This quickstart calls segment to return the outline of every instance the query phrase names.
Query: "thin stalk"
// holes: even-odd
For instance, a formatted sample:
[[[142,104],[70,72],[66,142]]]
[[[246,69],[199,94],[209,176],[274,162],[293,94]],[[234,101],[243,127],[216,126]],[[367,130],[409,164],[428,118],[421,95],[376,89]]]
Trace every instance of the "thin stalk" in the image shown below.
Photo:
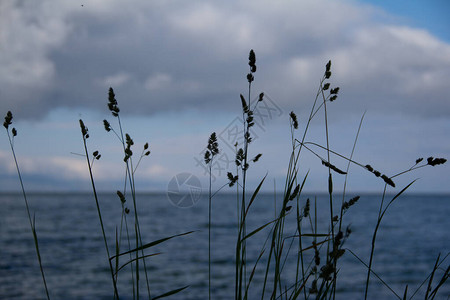
[[[248,145],[249,129],[249,125],[245,116],[246,113],[243,108],[244,137],[244,156],[242,168],[242,189],[241,210],[240,215],[241,220],[240,222],[243,229],[242,233],[245,237],[246,233],[246,227],[244,213],[245,215],[246,199],[246,183],[248,156]],[[246,240],[242,241],[242,246],[239,239],[237,245],[236,258],[236,262],[240,270],[236,269],[236,290],[235,295],[236,299],[242,299],[242,285],[244,280],[244,285],[246,285]],[[251,109],[251,82],[249,79],[248,88],[248,108]],[[240,239],[240,236],[237,237]]]
[[[89,157],[89,153],[87,148],[87,144],[85,135],[83,133],[83,141],[86,157],[92,187],[95,200],[96,204],[97,211],[100,223],[103,238],[106,251],[110,268],[112,279],[114,290],[115,299],[119,299],[119,296],[116,283],[114,276],[114,272],[112,264],[109,258],[111,257],[109,251],[108,245],[104,228],[101,212],[97,194],[91,166]]]
[[[333,217],[334,219],[333,206],[333,186],[331,170],[330,166],[328,166],[328,185],[330,213],[330,222],[332,238],[332,252],[334,253],[336,249],[335,243],[334,224]],[[328,118],[326,100],[323,89],[321,93],[322,94],[324,110],[325,127],[326,135],[326,145],[328,162],[331,163],[330,158],[329,134],[328,125]],[[332,280],[333,282],[333,286],[335,286],[336,279],[337,275],[336,267],[337,261],[336,257],[329,257],[333,262],[334,275]],[[327,263],[328,261],[328,253],[327,255]],[[328,292],[328,287],[327,290]]]
[[[125,209],[124,203],[122,203],[122,214],[121,223],[120,240],[121,242],[122,228],[122,220],[126,221],[125,222],[125,227],[127,239],[128,246],[128,250],[132,249],[131,245],[131,241],[129,231],[127,219]],[[135,282],[135,277],[133,263],[131,263],[130,266],[131,270],[132,284],[132,289],[133,299],[136,299]],[[123,193],[125,196],[127,188],[128,169],[126,169],[125,171],[124,184]],[[130,260],[134,261],[133,257],[131,252],[129,255],[130,256]]]
[[[372,239],[372,243],[370,259],[369,264],[369,268],[366,282],[365,295],[365,299],[367,299],[368,290],[371,267],[372,267],[373,256],[375,245],[376,236],[378,229],[385,214],[392,203],[402,194],[413,184],[414,184],[417,179],[413,181],[412,181],[393,197],[389,202],[383,210],[383,204],[387,186],[387,184],[385,184],[384,193],[383,191],[383,196],[380,207],[379,215]]]
[[[208,295],[210,300],[211,298],[211,219],[212,209],[211,204],[212,182],[211,176],[212,174],[212,159],[209,166],[209,204],[208,225]]]
[[[138,218],[137,210],[135,185],[134,174],[129,171],[131,175],[130,180],[130,185],[133,199],[133,203],[135,212],[135,220],[139,242],[141,246],[143,245],[141,232],[140,230],[140,226]],[[145,275],[147,291],[150,300],[151,296],[149,282],[147,269],[145,257],[144,249],[141,250],[144,270],[144,275]],[[133,169],[132,159],[130,157],[130,164],[129,168]],[[137,257],[138,259],[138,253],[136,253]]]
[[[37,256],[40,269],[40,271],[44,286],[46,294],[47,299],[49,300],[50,298],[48,289],[46,281],[43,267],[39,248],[37,235],[34,222],[32,221],[28,203],[23,181],[19,167],[14,148],[10,134],[8,130],[7,129],[7,133],[10,145],[14,160],[19,179],[24,200],[26,208],[28,218],[32,232]]]
[[[126,168],[131,191],[132,195],[134,211],[136,233],[137,233],[136,242],[136,248],[143,244],[142,239],[139,222],[137,211],[136,197],[134,179],[134,175],[132,163],[132,158],[130,157],[126,162]],[[141,250],[145,276],[146,280],[146,285],[149,298],[151,298],[151,295],[147,270],[144,250]],[[138,252],[136,252],[136,287],[137,299],[139,299],[139,267]],[[124,137],[123,130],[121,123],[120,115],[117,115],[118,122],[120,131],[120,138],[123,148],[125,154],[125,145],[125,141]]]
[[[385,184],[384,188],[378,216],[376,227],[375,227],[372,239],[371,245],[371,249],[368,267],[368,271],[366,281],[365,290],[365,294],[364,299],[366,300],[367,299],[369,284],[371,271],[372,269],[372,265],[374,253],[376,238],[378,229],[381,222],[380,218],[381,218],[382,211],[384,199],[385,198],[387,185]]]

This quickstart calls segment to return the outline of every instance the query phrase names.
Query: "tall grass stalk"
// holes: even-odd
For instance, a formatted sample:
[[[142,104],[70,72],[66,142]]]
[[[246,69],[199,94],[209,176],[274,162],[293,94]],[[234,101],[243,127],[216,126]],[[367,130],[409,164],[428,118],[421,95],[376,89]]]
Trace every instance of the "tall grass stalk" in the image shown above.
[[[208,206],[208,298],[211,299],[211,227],[212,205],[212,196],[213,198],[212,189],[212,169],[214,157],[219,153],[219,151],[216,134],[217,133],[213,132],[210,137],[208,141],[207,150],[205,151],[204,160],[206,164],[209,168],[209,183]]]
[[[27,215],[32,233],[37,257],[46,295],[47,299],[50,299],[49,293],[47,285],[40,252],[39,247],[38,239],[35,224],[35,218],[34,214],[32,220],[26,193],[22,177],[19,166],[14,147],[14,137],[17,136],[17,130],[13,127],[10,135],[9,127],[12,123],[13,117],[11,111],[8,111],[5,117],[5,120],[3,124],[6,130],[12,154],[19,180],[21,188],[22,194],[25,204]]]
[[[242,107],[243,129],[243,145],[237,150],[235,162],[240,175],[233,176],[230,172],[228,176],[231,187],[236,181],[241,188],[241,194],[237,193],[238,225],[238,235],[236,245],[236,251],[235,258],[236,262],[235,275],[235,299],[244,299],[247,288],[252,280],[247,281],[247,253],[246,246],[247,242],[246,238],[247,234],[246,218],[249,209],[259,190],[257,187],[249,202],[247,202],[247,172],[250,165],[250,161],[254,162],[258,161],[262,154],[256,155],[253,159],[249,160],[249,144],[253,141],[250,130],[255,124],[253,114],[259,102],[263,101],[264,94],[262,92],[256,102],[252,107],[252,84],[256,70],[256,56],[252,49],[249,54],[249,72],[246,77],[248,82],[248,100],[241,93],[240,98]],[[260,184],[264,181],[264,178]]]
[[[119,134],[114,130],[108,121],[104,120],[103,122],[106,131],[113,131],[120,142],[122,146],[124,154],[125,172],[124,194],[126,194],[127,188],[127,180],[132,199],[134,216],[135,248],[137,249],[143,245],[139,221],[138,211],[136,197],[136,192],[134,176],[137,167],[138,167],[143,156],[148,156],[151,152],[147,150],[148,146],[148,142],[144,147],[143,153],[140,157],[138,163],[134,169],[133,164],[133,153],[130,147],[134,145],[134,142],[128,133],[124,134],[117,99],[116,101],[114,90],[109,87],[108,96],[108,107],[113,116],[117,119],[119,130]],[[135,295],[136,299],[139,299],[140,287],[139,289],[140,273],[140,269],[139,260],[142,259],[146,285],[148,297],[151,298],[151,293],[146,262],[146,255],[142,249],[140,258],[137,250],[136,252],[134,262],[135,260],[134,275],[132,276],[133,282],[133,292]],[[129,234],[127,234],[128,243],[130,244]],[[133,264],[131,264],[131,270],[133,273]]]
[[[236,151],[236,163],[240,167],[242,179],[242,191],[241,202],[237,206],[240,216],[238,223],[239,232],[236,247],[236,282],[235,299],[242,299],[242,287],[245,286],[244,300],[248,297],[249,286],[257,265],[263,254],[267,254],[263,285],[261,291],[261,299],[265,299],[266,292],[270,299],[286,298],[295,299],[301,295],[306,299],[315,294],[317,299],[335,299],[337,290],[338,262],[346,250],[343,246],[351,231],[348,227],[344,234],[343,223],[343,218],[348,209],[358,201],[359,195],[345,202],[348,174],[351,164],[361,167],[383,180],[385,186],[378,219],[373,236],[371,253],[369,259],[365,297],[367,297],[367,291],[370,280],[370,274],[374,273],[372,267],[376,235],[384,215],[391,204],[402,194],[407,190],[412,183],[403,188],[384,208],[383,204],[387,186],[396,187],[392,179],[403,174],[428,165],[432,166],[445,163],[445,159],[428,158],[426,164],[421,164],[419,159],[414,166],[407,170],[390,177],[374,169],[369,165],[365,165],[352,160],[364,117],[363,113],[349,158],[332,150],[330,146],[328,115],[328,104],[336,100],[339,88],[330,88],[329,80],[331,76],[331,60],[326,65],[325,71],[323,76],[301,139],[295,138],[295,131],[298,127],[298,122],[295,114],[291,112],[291,131],[292,149],[285,180],[285,187],[281,206],[274,220],[264,224],[247,235],[246,230],[246,219],[248,210],[260,187],[259,185],[255,191],[249,204],[245,200],[248,163],[248,146],[251,141],[249,133],[252,111],[243,96],[241,95],[244,123],[244,147]],[[328,232],[319,232],[317,225],[317,203],[315,203],[314,225],[307,210],[309,206],[309,200],[302,209],[300,201],[300,196],[307,178],[308,172],[299,185],[298,178],[300,153],[303,147],[315,155],[328,170],[329,224]],[[265,249],[265,243],[250,274],[249,283],[245,278],[246,253],[245,244],[253,234],[259,231],[271,224],[270,232],[268,238],[269,249]],[[322,108],[324,112],[325,146],[306,140],[307,135],[311,122]],[[298,250],[296,260],[296,271],[295,280],[289,289],[284,282],[283,271],[293,244],[293,237],[298,238]],[[335,215],[333,191],[333,173],[340,175],[345,175],[341,207],[339,213]],[[296,203],[296,233],[290,236],[285,233],[286,223],[292,207],[290,204],[293,199],[297,199]],[[253,78],[255,57],[252,49],[249,56],[251,71],[247,77],[249,81],[249,100]],[[345,172],[332,164],[332,155],[342,159],[348,163]],[[302,219],[309,217],[312,233],[305,233],[302,224]],[[304,253],[309,250],[314,250],[314,260],[306,264]],[[303,246],[306,237],[312,238],[312,246],[308,247]],[[313,147],[326,151],[326,158],[319,155]],[[321,263],[320,256],[321,251],[325,251],[325,261]],[[312,282],[308,292],[306,286],[308,281]],[[404,288],[404,296],[406,297],[408,288]],[[290,245],[285,243],[291,238]],[[386,284],[396,296],[398,295]]]
[[[111,257],[105,232],[102,216],[95,183],[92,170],[92,165],[90,161],[90,156],[87,145],[87,140],[89,137],[88,129],[85,125],[81,118],[79,121],[81,130],[86,159],[88,167],[90,179],[93,191],[95,201],[103,239],[107,255],[109,265],[111,274],[114,291],[114,299],[119,299],[119,295],[117,287],[112,264],[110,258]],[[98,157],[98,155],[95,156],[94,159]]]
[[[116,191],[122,204],[122,214],[120,224],[120,232],[122,232],[123,221],[124,221],[126,230],[126,236],[128,244],[128,249],[123,252],[120,249],[121,234],[120,238],[116,236],[116,251],[115,255],[109,257],[109,261],[116,260],[116,269],[114,273],[117,279],[118,274],[125,266],[130,265],[133,289],[133,299],[140,299],[140,272],[144,272],[147,291],[147,295],[149,299],[158,299],[171,296],[185,290],[188,286],[174,289],[157,296],[151,296],[150,282],[147,269],[146,258],[161,254],[159,253],[145,254],[145,250],[167,241],[173,238],[183,236],[192,233],[191,231],[162,238],[158,240],[145,244],[143,243],[138,213],[135,177],[135,173],[143,158],[150,155],[149,144],[144,145],[142,152],[136,165],[133,164],[133,153],[132,148],[134,141],[128,133],[124,133],[119,113],[120,112],[114,91],[111,87],[108,93],[108,107],[113,116],[117,119],[119,130],[116,131],[107,120],[103,121],[104,128],[108,132],[112,131],[118,139],[122,146],[124,155],[125,171],[125,176],[123,192]],[[127,219],[126,217],[131,211],[124,205],[126,201],[126,192],[129,190],[131,194],[134,213],[134,239],[135,247],[131,248],[131,237],[128,231]],[[120,266],[119,262],[119,258],[125,255],[129,255],[129,260]],[[139,265],[142,260],[142,267]]]

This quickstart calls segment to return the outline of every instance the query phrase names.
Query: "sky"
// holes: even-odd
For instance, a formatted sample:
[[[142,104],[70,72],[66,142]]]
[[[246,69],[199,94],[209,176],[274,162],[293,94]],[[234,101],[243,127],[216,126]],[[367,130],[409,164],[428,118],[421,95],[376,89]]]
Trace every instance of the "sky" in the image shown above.
[[[149,143],[151,154],[143,159],[134,173],[138,191],[166,191],[171,178],[181,173],[189,173],[199,178],[203,189],[207,188],[208,177],[203,162],[203,155],[210,133],[217,132],[220,152],[213,170],[213,188],[218,189],[227,182],[226,171],[235,173],[234,156],[235,131],[242,128],[240,94],[248,96],[248,55],[251,48],[255,50],[257,69],[250,96],[253,101],[262,91],[266,98],[258,107],[249,155],[263,154],[260,160],[249,168],[249,188],[255,187],[266,173],[265,191],[282,190],[291,148],[290,111],[298,115],[300,127],[295,136],[300,139],[327,62],[332,61],[330,85],[340,87],[338,99],[327,105],[330,148],[346,156],[350,155],[361,119],[364,115],[353,158],[364,165],[369,164],[386,175],[392,176],[410,168],[419,157],[450,157],[450,105],[448,89],[450,74],[450,5],[448,1],[380,1],[360,0],[270,1],[260,0],[238,1],[186,1],[108,0],[62,1],[58,0],[24,1],[0,1],[0,113],[12,111],[18,135],[14,139],[14,146],[26,189],[30,191],[90,191],[90,184],[78,119],[82,118],[91,133],[88,142],[90,153],[97,149],[102,156],[93,166],[97,188],[105,192],[123,187],[124,167],[120,143],[114,133],[103,130],[103,120],[107,119],[117,131],[117,121],[107,109],[108,88],[113,86],[118,102],[123,130],[132,136],[135,167],[145,143]],[[409,189],[413,192],[449,193],[450,167],[446,166],[425,167],[396,178],[397,187],[388,191],[396,192],[413,180],[420,179]],[[305,191],[327,191],[327,171],[315,155],[304,150],[299,166],[299,177],[308,173]],[[0,191],[21,191],[6,131],[0,137]],[[347,181],[347,190],[354,192],[382,192],[384,183],[362,168],[352,164]],[[323,109],[312,122],[306,140],[324,145]],[[336,191],[342,190],[345,177],[334,174]],[[332,156],[332,163],[344,170],[347,165],[345,160]],[[325,158],[326,153],[315,147],[316,153]]]

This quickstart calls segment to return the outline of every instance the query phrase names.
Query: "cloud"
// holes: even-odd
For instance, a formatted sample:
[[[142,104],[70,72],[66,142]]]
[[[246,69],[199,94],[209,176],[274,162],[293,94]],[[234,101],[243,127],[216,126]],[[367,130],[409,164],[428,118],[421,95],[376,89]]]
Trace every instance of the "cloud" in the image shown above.
[[[151,91],[154,90],[167,88],[172,82],[172,79],[170,75],[161,73],[159,73],[149,77],[145,82],[145,88]]]
[[[0,78],[0,111],[12,110],[23,117],[42,117],[55,108],[104,109],[106,89],[113,85],[119,100],[126,99],[127,107],[121,107],[122,113],[151,114],[168,111],[181,111],[189,108],[214,111],[230,111],[230,100],[239,103],[238,94],[245,90],[248,52],[252,47],[256,52],[258,70],[256,74],[255,88],[264,90],[288,110],[304,110],[314,93],[327,61],[331,59],[333,63],[332,84],[341,86],[340,113],[360,112],[366,109],[389,113],[395,111],[424,117],[449,115],[450,102],[442,98],[446,93],[446,80],[450,74],[450,46],[424,30],[395,24],[392,16],[387,17],[372,7],[348,1],[264,1],[228,2],[184,1],[148,1],[138,0],[125,4],[121,1],[91,1],[82,7],[77,4],[42,0],[38,2],[2,2],[0,36],[2,48]]]
[[[20,157],[19,166],[22,173],[27,174],[41,174],[47,176],[64,178],[69,180],[72,179],[88,179],[89,175],[87,169],[85,160],[77,158],[57,157],[37,157],[24,156]],[[16,166],[8,153],[0,152],[0,164],[7,173],[11,175],[16,173]]]
[[[10,110],[23,111],[31,117],[41,98],[52,89],[55,72],[55,64],[48,56],[49,52],[63,45],[65,39],[70,29],[70,25],[65,22],[64,18],[57,14],[52,14],[51,3],[45,2],[1,1],[0,6],[0,63],[2,67],[0,74],[0,96],[4,105],[0,106],[4,111],[6,104]],[[60,4],[55,5],[63,9]]]
[[[104,88],[108,88],[112,86],[117,87],[119,87],[123,85],[128,82],[131,78],[130,74],[129,74],[125,72],[119,72],[115,74],[110,76],[107,76],[103,78],[99,78],[98,81],[99,85]]]

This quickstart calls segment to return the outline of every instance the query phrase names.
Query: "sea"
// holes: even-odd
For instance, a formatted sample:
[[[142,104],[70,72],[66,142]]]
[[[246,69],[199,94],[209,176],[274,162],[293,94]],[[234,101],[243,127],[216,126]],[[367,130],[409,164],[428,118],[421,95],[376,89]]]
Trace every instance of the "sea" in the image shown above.
[[[433,267],[438,262],[439,266],[434,274],[431,289],[437,286],[450,262],[450,195],[405,193],[393,201],[384,214],[376,236],[373,265],[367,299],[402,299],[407,285],[407,299],[424,299]],[[32,220],[36,229],[42,262],[51,299],[113,299],[114,295],[109,264],[93,193],[27,193]],[[153,297],[187,286],[184,290],[166,299],[208,299],[208,218],[209,196],[204,192],[177,198],[172,193],[159,193],[137,193],[135,199],[143,244],[184,233],[191,233],[169,239],[145,250],[147,275],[140,271],[139,289],[140,299],[148,299],[147,288]],[[46,299],[29,221],[22,194],[2,193],[0,197],[0,299]],[[346,250],[338,262],[336,299],[363,299],[373,235],[380,209],[382,194],[363,194],[333,196],[333,214],[338,214],[341,202],[360,195],[358,202],[348,209],[342,220],[342,231],[350,233],[343,242],[342,249]],[[218,193],[211,199],[211,299],[233,299],[235,294],[235,256],[238,231],[237,198],[234,194]],[[100,209],[110,256],[116,254],[116,235],[122,252],[135,247],[134,205],[131,195],[126,195],[125,207],[131,210],[124,220],[122,203],[115,192],[98,194]],[[247,253],[246,280],[254,273],[249,289],[248,299],[261,299],[273,222],[246,240]],[[299,245],[296,218],[296,200],[289,203],[292,208],[286,216],[284,233],[281,287],[285,294],[278,299],[289,297],[296,278]],[[302,233],[328,234],[330,221],[329,195],[312,193],[299,196],[299,205],[302,209],[309,198],[311,215],[301,221]],[[248,233],[275,219],[282,203],[282,194],[262,193],[257,196],[248,212],[246,231]],[[118,272],[118,291],[121,299],[132,299],[138,295],[132,283],[137,278],[129,263]],[[435,299],[450,299],[450,281],[441,286]],[[312,280],[308,280],[305,290],[298,299],[315,299],[315,294],[309,294]],[[314,249],[303,251],[305,270],[313,259]],[[322,243],[319,251],[324,265],[327,243]],[[311,247],[313,238],[305,237],[302,241],[302,248]],[[131,259],[129,255],[122,255],[118,263],[121,267]],[[383,202],[385,208],[394,195],[386,195]],[[327,237],[318,236],[315,240],[319,243]],[[270,266],[268,285],[269,291],[272,271]],[[269,299],[270,295],[267,291],[263,299]],[[311,273],[311,279],[318,275]],[[263,250],[261,260],[257,260]]]

